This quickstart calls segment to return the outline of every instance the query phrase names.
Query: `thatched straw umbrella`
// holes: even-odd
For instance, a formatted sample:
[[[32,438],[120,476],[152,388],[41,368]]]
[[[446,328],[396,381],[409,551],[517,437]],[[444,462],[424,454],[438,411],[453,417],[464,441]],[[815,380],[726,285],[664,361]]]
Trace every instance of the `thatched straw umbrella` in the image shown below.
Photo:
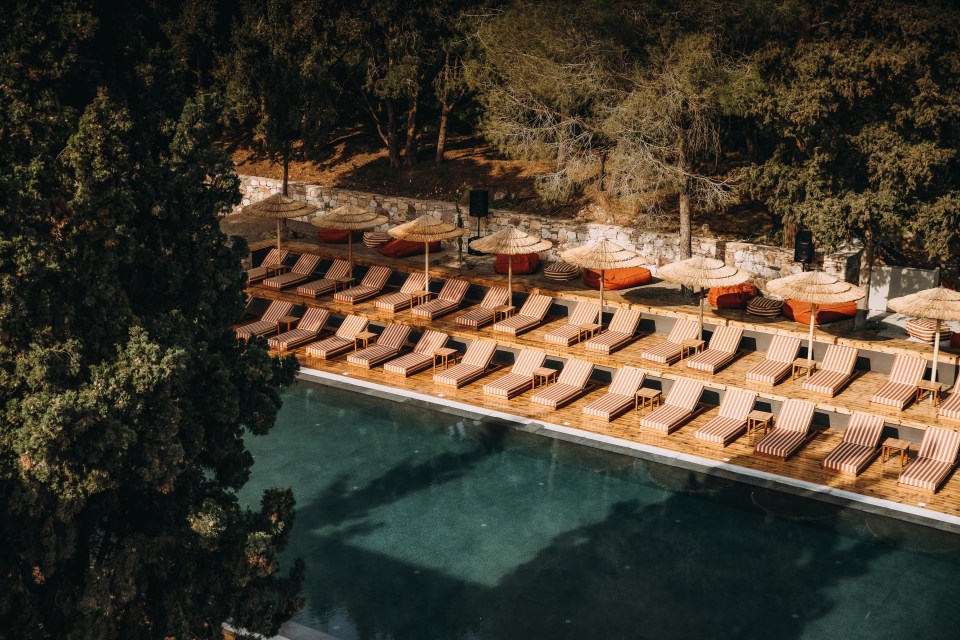
[[[951,321],[960,320],[960,292],[955,291],[940,287],[936,287],[905,296],[888,300],[888,307],[897,312],[907,315],[936,320],[935,336],[931,379],[931,383],[936,383],[937,373],[937,361],[939,353],[941,321]]]
[[[429,243],[458,237],[465,233],[465,229],[456,227],[456,225],[425,214],[414,220],[388,230],[389,235],[397,238],[415,242],[423,242],[425,246],[425,281],[424,290],[429,291]]]
[[[495,233],[473,241],[469,245],[471,249],[488,254],[504,254],[511,257],[508,263],[508,287],[509,295],[508,304],[512,306],[512,255],[538,253],[549,249],[553,246],[551,242],[524,232],[512,226],[509,226]]]
[[[264,219],[275,219],[277,227],[277,250],[281,248],[280,238],[281,234],[281,220],[306,216],[316,212],[316,207],[307,203],[294,200],[285,195],[277,193],[255,203],[248,205],[241,210],[241,214],[250,217]]]
[[[819,271],[795,274],[767,282],[767,290],[786,298],[811,303],[809,334],[808,364],[812,364],[813,358],[813,337],[817,304],[838,304],[858,301],[866,295],[862,289],[836,277]]]
[[[603,240],[592,245],[579,247],[565,251],[560,256],[562,260],[570,264],[584,268],[601,270],[600,291],[600,309],[598,321],[602,328],[604,280],[605,270],[643,266],[647,264],[646,260],[634,251],[627,249],[607,240]]]
[[[729,266],[720,260],[700,256],[696,256],[691,258],[663,266],[658,271],[658,276],[665,280],[686,286],[700,287],[699,307],[700,339],[703,340],[703,295],[704,289],[732,286],[744,283],[751,278],[749,274],[733,266]]]
[[[351,204],[346,204],[320,216],[312,220],[312,224],[320,228],[337,230],[350,232],[348,239],[348,259],[351,269],[353,265],[352,256],[352,231],[372,229],[389,221],[387,217]]]

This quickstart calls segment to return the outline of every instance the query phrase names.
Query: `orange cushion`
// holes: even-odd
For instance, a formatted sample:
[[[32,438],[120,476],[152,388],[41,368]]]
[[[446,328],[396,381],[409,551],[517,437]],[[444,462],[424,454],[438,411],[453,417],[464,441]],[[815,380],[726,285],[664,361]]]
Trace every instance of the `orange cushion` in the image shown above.
[[[326,229],[318,231],[318,242],[322,243],[343,244],[347,243],[349,240],[351,231],[341,230]],[[354,241],[358,241],[361,237],[360,232],[354,232]]]
[[[750,300],[757,296],[758,290],[754,284],[750,283],[745,283],[739,285],[724,287],[710,288],[708,295],[708,301],[712,308],[731,309],[745,309]]]
[[[604,274],[603,290],[615,290],[633,287],[649,283],[651,279],[651,273],[648,269],[640,267],[606,270]],[[582,269],[582,281],[587,287],[600,290],[600,270]]]
[[[514,274],[529,274],[535,272],[541,262],[538,253],[532,253],[530,254],[519,254],[511,256],[506,254],[498,254],[494,264],[494,269],[497,274],[506,274],[508,271],[508,264],[512,257],[512,270]]]
[[[420,242],[414,242],[398,239],[394,239],[378,247],[378,252],[387,257],[403,257],[422,254],[424,253],[424,243]],[[431,252],[440,251],[440,241],[429,243],[429,248]]]
[[[815,321],[816,326],[854,317],[857,310],[857,302],[829,305],[817,305]],[[785,300],[783,306],[783,315],[787,318],[803,324],[809,324],[811,304],[795,300]]]

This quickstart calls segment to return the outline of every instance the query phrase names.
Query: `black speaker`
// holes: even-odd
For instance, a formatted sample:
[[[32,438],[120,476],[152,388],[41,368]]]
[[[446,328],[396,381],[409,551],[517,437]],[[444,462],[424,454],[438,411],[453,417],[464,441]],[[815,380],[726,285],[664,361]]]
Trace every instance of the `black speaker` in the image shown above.
[[[487,218],[489,211],[489,190],[474,189],[470,191],[469,198],[470,216],[478,218]]]
[[[813,241],[813,235],[811,231],[807,230],[801,230],[796,233],[795,245],[794,261],[806,264],[813,262],[815,254],[815,249]]]

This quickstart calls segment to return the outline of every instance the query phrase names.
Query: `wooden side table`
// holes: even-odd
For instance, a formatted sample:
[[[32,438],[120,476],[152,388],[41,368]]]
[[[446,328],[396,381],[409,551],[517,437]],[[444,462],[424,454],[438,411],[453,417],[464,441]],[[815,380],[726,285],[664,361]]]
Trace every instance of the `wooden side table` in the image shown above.
[[[352,283],[356,282],[356,278],[352,277],[345,277],[341,278],[334,278],[334,292],[336,292],[339,284],[341,290],[344,290],[348,288],[348,286],[352,286]]]
[[[602,325],[594,323],[586,323],[578,326],[578,342],[582,342],[585,337],[588,338],[592,337],[600,331]]]
[[[809,377],[816,369],[818,364],[814,361],[811,361],[805,358],[796,358],[792,364],[792,369],[791,380],[796,379],[801,376],[801,372],[805,372]]]
[[[934,408],[938,406],[941,398],[943,386],[940,382],[931,383],[929,380],[921,380],[917,385],[915,404],[919,404],[927,394],[930,394]]]
[[[286,325],[286,331],[290,331],[291,325],[299,320],[299,318],[295,316],[284,316],[277,319],[277,335],[280,335],[281,331],[281,325],[284,324]]]
[[[428,291],[421,290],[419,291],[415,291],[410,293],[410,301],[411,313],[414,306],[421,304],[429,300],[432,294]]]
[[[752,410],[747,417],[747,436],[762,428],[765,435],[773,424],[773,414],[769,412],[765,412],[757,410]]]
[[[703,340],[695,339],[689,339],[691,340],[686,340],[681,343],[681,359],[688,357],[692,354],[700,353],[704,349],[705,343]]]
[[[436,372],[438,366],[442,366],[443,369],[448,369],[451,359],[455,365],[462,355],[455,349],[449,348],[440,348],[435,351],[433,355],[434,356],[433,371]]]
[[[882,464],[895,455],[895,452],[899,452],[899,465],[901,471],[909,459],[909,447],[911,443],[909,441],[892,438],[888,438],[882,443],[881,452]]]
[[[652,409],[660,405],[662,398],[662,393],[658,390],[650,388],[639,388],[635,395],[635,411],[639,411],[647,408]]]
[[[494,324],[504,319],[511,317],[515,313],[516,309],[514,306],[508,305],[501,305],[493,308],[494,320]]]
[[[265,267],[266,271],[270,276],[274,276],[285,272],[291,269],[285,265],[281,264],[277,264],[275,265],[269,265]]]
[[[557,374],[556,370],[544,367],[533,370],[532,375],[532,388],[535,389],[539,386],[544,386],[556,380]]]
[[[376,334],[368,331],[364,331],[357,333],[354,337],[354,351],[358,350],[359,347],[362,343],[363,349],[369,346],[370,341],[374,341],[376,338]]]

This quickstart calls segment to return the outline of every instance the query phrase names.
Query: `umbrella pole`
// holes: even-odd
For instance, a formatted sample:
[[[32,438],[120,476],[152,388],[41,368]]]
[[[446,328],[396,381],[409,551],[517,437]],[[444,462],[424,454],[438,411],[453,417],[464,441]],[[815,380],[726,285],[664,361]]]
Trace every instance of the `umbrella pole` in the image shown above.
[[[276,224],[277,246],[278,253],[281,249],[281,220],[277,217]]]
[[[512,306],[512,256],[510,254],[508,262],[508,306]]]
[[[703,339],[703,292],[703,286],[700,289],[700,294],[698,302],[699,304],[699,313],[700,329],[699,340],[702,341]]]
[[[424,291],[429,292],[429,242],[425,242],[425,278]]]
[[[352,261],[352,231],[348,231],[348,256],[349,268],[348,277],[352,275],[353,259]]]
[[[936,320],[934,349],[931,376],[931,383],[935,384],[937,379],[937,369],[940,339],[940,320]],[[930,392],[930,400],[932,406],[934,398],[934,393]]]
[[[602,333],[604,304],[603,303],[604,298],[605,278],[605,270],[601,268],[600,291],[600,307],[598,316],[598,320],[597,324],[600,325],[600,330]]]
[[[812,367],[813,359],[813,346],[814,328],[815,320],[816,304],[812,302],[811,306],[809,332],[808,357],[808,363],[807,376],[809,378]]]

